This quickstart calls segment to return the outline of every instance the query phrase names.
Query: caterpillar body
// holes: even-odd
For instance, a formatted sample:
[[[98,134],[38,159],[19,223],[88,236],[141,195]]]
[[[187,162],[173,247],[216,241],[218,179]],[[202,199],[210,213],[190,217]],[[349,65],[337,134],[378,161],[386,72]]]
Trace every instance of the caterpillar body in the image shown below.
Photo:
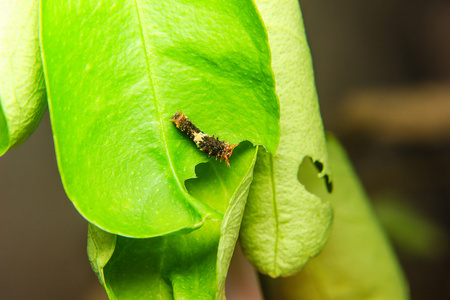
[[[207,157],[213,156],[220,159],[220,161],[224,160],[228,166],[230,165],[229,160],[232,154],[233,150],[238,144],[231,145],[227,142],[219,140],[219,138],[204,133],[191,122],[185,114],[182,114],[180,109],[180,111],[174,114],[171,120],[176,126],[179,129],[183,132],[192,140],[193,140],[199,149],[204,152],[209,156]]]

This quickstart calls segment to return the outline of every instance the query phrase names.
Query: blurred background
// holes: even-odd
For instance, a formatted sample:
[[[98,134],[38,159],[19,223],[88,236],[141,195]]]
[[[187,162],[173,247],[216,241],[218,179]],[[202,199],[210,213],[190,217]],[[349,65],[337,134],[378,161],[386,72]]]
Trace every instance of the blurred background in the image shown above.
[[[313,58],[321,110],[325,128],[335,133],[345,147],[363,184],[372,200],[379,218],[393,244],[410,285],[411,299],[450,299],[450,258],[449,254],[450,208],[450,1],[418,1],[382,0],[374,2],[361,1],[301,0],[307,34]]]
[[[318,91],[325,128],[335,133],[345,146],[358,174],[372,199],[381,222],[392,241],[410,284],[411,299],[450,299],[449,211],[450,201],[450,1],[421,1],[381,0],[374,2],[361,1],[301,0],[306,29],[313,57]],[[0,158],[0,299],[81,299],[86,300],[107,298],[90,268],[86,253],[87,223],[77,212],[64,193],[57,169],[50,126],[47,113],[35,133],[22,145]]]

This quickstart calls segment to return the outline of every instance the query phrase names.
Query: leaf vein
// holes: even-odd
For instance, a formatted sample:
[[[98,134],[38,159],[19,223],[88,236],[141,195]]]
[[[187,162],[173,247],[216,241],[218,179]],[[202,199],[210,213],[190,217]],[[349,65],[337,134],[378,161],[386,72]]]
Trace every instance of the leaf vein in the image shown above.
[[[274,274],[278,274],[277,267],[278,248],[279,238],[279,216],[277,203],[276,194],[276,185],[274,171],[274,166],[273,155],[269,153],[270,161],[270,165],[271,183],[273,199],[272,198],[274,211],[275,229],[276,233],[275,234],[274,255],[274,264],[273,271],[274,269]]]
[[[162,119],[161,120],[161,115],[160,108],[158,104],[156,92],[154,86],[153,74],[151,70],[149,59],[148,52],[146,45],[146,40],[144,34],[144,29],[142,24],[140,10],[141,10],[138,0],[134,0],[136,8],[139,27],[141,37],[143,45],[143,49],[147,66],[148,74],[149,79],[152,92],[157,113],[158,113],[158,117],[160,125],[164,147],[172,173],[175,178],[180,190],[184,191],[184,185],[180,181],[175,171],[171,157],[169,151],[169,147],[168,147],[164,129],[164,123]]]

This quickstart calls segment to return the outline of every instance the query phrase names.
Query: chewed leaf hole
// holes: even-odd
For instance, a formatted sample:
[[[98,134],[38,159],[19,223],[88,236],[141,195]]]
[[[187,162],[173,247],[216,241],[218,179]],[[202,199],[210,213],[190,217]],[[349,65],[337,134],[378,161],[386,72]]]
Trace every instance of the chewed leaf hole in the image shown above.
[[[328,175],[326,175],[322,178],[318,176],[323,169],[323,165],[321,162],[317,161],[313,163],[312,159],[306,155],[299,167],[298,174],[298,179],[302,185],[304,185],[309,192],[321,197],[327,194],[332,191],[332,185],[329,179]]]
[[[243,141],[234,149],[233,154],[230,158],[230,166],[210,156],[208,162],[198,164],[195,168],[197,178],[190,178],[185,181],[185,185],[189,193],[198,199],[200,199],[209,206],[222,214],[224,214],[228,206],[230,198],[237,187],[238,183],[231,179],[244,175],[243,174],[250,166],[252,153],[253,155],[255,151],[255,147],[248,141]]]

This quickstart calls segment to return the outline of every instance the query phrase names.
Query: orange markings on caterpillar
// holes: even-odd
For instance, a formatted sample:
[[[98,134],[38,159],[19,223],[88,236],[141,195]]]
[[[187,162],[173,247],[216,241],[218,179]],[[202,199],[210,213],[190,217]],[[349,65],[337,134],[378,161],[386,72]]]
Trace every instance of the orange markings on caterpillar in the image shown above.
[[[175,113],[171,120],[176,126],[180,130],[188,135],[190,139],[194,141],[199,149],[204,152],[209,156],[207,157],[214,156],[221,159],[220,161],[224,160],[228,166],[230,165],[229,160],[232,154],[233,150],[238,144],[231,145],[227,142],[221,141],[216,137],[212,136],[212,137],[204,133],[199,129],[190,121],[186,115],[182,114],[180,109],[179,113]]]

